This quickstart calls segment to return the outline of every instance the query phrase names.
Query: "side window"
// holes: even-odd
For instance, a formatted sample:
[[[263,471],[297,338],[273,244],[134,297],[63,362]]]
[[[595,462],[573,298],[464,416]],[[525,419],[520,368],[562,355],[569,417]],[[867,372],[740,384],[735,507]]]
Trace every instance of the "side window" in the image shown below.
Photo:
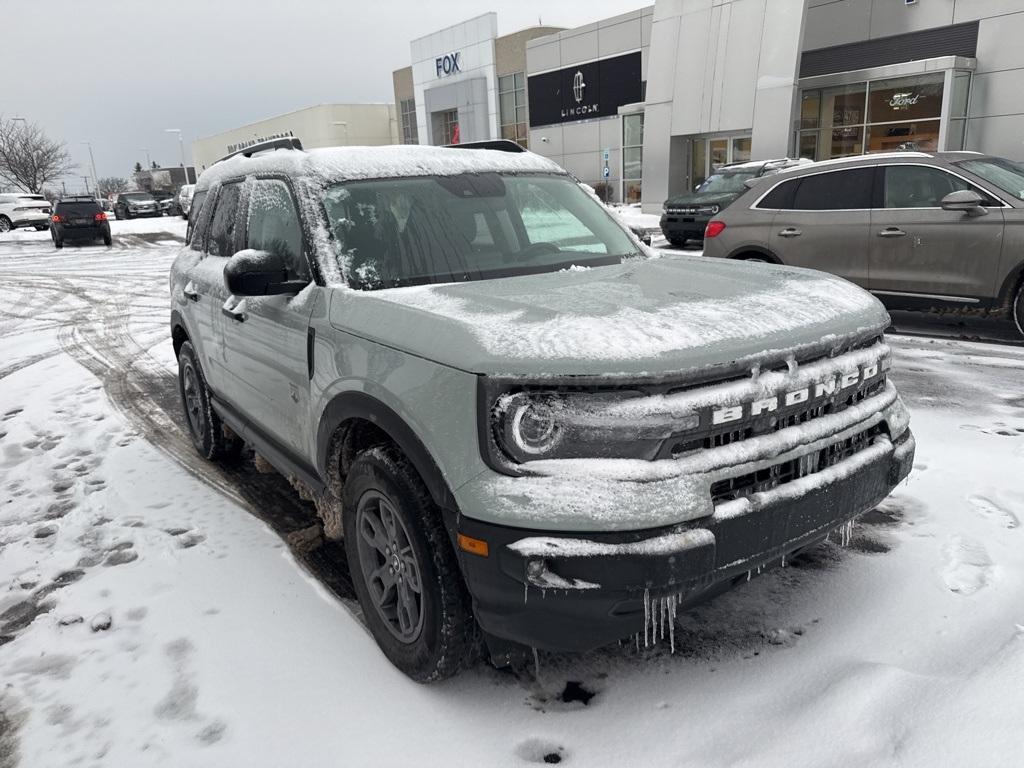
[[[203,204],[209,193],[205,190],[194,195],[189,212],[188,225],[186,235],[186,242],[190,244],[193,250],[203,251],[203,242],[206,234],[208,217],[203,214]]]
[[[800,179],[796,179],[780,184],[774,188],[757,203],[756,208],[760,209],[779,210],[785,210],[793,208],[793,201],[797,188],[800,183]]]
[[[305,258],[301,222],[289,188],[283,181],[270,179],[252,181],[249,200],[246,247],[271,252],[283,258],[288,267],[290,278],[309,279],[310,275]]]
[[[969,183],[938,168],[920,165],[894,165],[884,167],[885,176],[883,208],[939,208],[942,198],[952,192],[962,190],[978,191]],[[992,204],[983,193],[987,205]]]
[[[215,202],[208,241],[208,253],[212,256],[219,256],[230,257],[235,251],[235,230],[241,187],[241,182],[223,184]]]
[[[873,174],[874,168],[859,168],[800,177],[799,185],[794,195],[792,208],[796,210],[836,210],[867,209],[871,208]]]

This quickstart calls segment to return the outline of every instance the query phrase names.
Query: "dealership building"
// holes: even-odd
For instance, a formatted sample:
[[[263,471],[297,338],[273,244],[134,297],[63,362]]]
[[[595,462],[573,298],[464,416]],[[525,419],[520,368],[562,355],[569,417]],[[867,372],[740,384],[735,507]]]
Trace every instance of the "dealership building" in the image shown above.
[[[505,137],[549,157],[614,200],[643,201],[645,211],[656,212],[667,196],[691,189],[724,163],[792,156],[822,159],[889,150],[973,150],[1024,160],[1024,4],[1019,0],[659,0],[653,5],[573,29],[535,28],[500,37],[495,14],[487,14],[414,40],[410,46],[411,66],[393,73],[399,137],[403,143],[439,144]]]
[[[263,141],[282,138],[297,137],[305,148],[353,145],[358,146],[369,146],[399,143],[398,124],[395,105],[387,103],[377,104],[323,104],[272,117],[221,133],[194,141],[191,146],[194,165],[200,173],[219,159],[231,153]]]

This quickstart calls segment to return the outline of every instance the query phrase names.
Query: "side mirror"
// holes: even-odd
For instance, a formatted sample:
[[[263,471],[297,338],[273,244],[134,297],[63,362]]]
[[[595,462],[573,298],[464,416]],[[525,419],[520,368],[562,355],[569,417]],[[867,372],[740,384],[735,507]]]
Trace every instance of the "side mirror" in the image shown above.
[[[941,200],[940,205],[943,210],[963,212],[972,215],[986,215],[988,211],[982,206],[983,198],[975,192],[970,190],[959,190],[948,194]]]
[[[224,282],[228,292],[236,296],[261,296],[291,294],[297,293],[306,286],[308,281],[289,281],[287,266],[281,257],[270,252],[252,249],[245,249],[234,254],[224,268]]]

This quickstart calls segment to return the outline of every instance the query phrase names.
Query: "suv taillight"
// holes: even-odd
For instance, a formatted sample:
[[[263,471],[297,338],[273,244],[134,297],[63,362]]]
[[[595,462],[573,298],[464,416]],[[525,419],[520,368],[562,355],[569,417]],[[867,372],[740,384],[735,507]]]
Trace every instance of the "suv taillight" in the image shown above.
[[[100,212],[96,213],[94,217],[95,221],[103,221],[107,220],[106,212]]]
[[[52,214],[51,221],[54,223],[61,223],[62,220],[60,216],[56,214]]]
[[[717,236],[726,228],[726,224],[724,222],[717,220],[711,220],[706,226],[704,237],[706,240]]]

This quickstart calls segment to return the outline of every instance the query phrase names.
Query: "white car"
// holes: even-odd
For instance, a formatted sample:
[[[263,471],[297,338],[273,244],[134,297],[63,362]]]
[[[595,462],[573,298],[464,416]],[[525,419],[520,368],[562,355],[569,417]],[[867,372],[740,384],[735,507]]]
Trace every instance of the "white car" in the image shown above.
[[[23,193],[0,193],[0,232],[6,232],[19,227],[34,227],[39,231],[48,229],[51,211],[51,204],[46,198],[39,194]]]
[[[187,219],[191,208],[191,204],[195,188],[195,184],[186,184],[181,187],[177,198],[182,217]]]

